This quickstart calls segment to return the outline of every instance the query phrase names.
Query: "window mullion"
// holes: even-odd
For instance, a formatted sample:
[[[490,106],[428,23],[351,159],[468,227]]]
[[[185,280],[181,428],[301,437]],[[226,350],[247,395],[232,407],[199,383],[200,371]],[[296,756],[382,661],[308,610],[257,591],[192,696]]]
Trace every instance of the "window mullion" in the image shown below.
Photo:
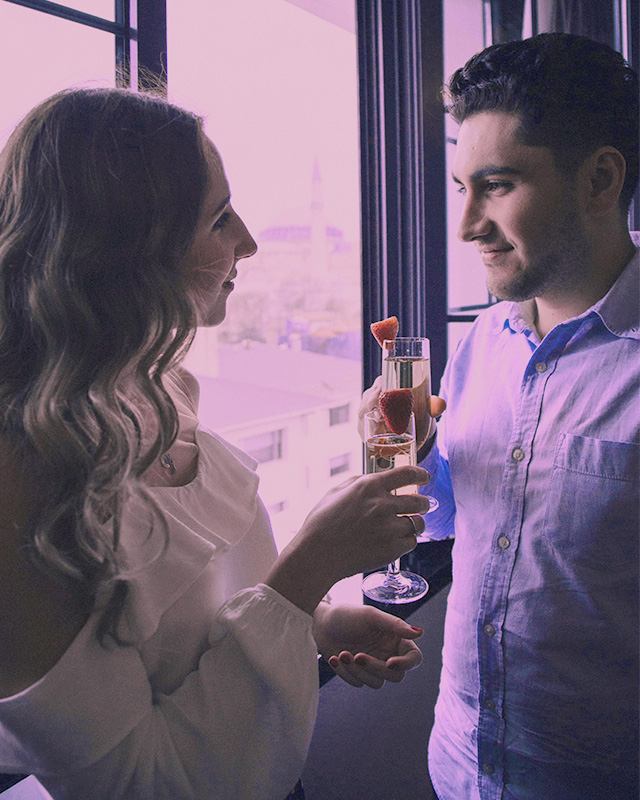
[[[357,0],[361,130],[363,307],[363,377],[368,386],[379,372],[379,349],[368,331],[371,322],[396,313],[403,335],[427,335],[431,339],[432,371],[436,388],[446,360],[446,241],[444,141],[444,114],[437,94],[442,82],[442,0],[399,0],[391,4],[375,0]],[[424,86],[435,95],[425,96]]]

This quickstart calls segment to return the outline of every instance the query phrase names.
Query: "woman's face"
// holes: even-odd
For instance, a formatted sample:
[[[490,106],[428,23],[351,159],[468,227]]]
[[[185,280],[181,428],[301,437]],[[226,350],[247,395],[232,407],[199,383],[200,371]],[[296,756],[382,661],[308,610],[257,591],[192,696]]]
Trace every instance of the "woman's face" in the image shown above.
[[[195,303],[199,326],[217,326],[225,319],[227,298],[234,288],[233,281],[237,274],[236,265],[239,260],[253,255],[257,251],[257,246],[244,224],[230,204],[230,192],[220,156],[209,139],[205,139],[204,147],[208,166],[208,185],[192,247],[185,257],[184,266],[189,276],[189,283]]]

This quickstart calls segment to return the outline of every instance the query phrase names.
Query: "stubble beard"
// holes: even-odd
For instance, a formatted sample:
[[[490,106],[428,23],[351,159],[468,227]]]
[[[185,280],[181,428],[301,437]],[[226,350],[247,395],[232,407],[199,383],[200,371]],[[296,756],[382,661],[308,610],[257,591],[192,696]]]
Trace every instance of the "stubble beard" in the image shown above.
[[[541,245],[531,250],[538,250],[539,256],[534,254],[525,267],[510,279],[504,280],[488,271],[486,284],[488,291],[499,300],[521,302],[550,294],[559,295],[573,291],[584,275],[589,249],[587,237],[579,215],[575,208],[571,207],[567,210],[552,239],[542,236],[540,240]]]

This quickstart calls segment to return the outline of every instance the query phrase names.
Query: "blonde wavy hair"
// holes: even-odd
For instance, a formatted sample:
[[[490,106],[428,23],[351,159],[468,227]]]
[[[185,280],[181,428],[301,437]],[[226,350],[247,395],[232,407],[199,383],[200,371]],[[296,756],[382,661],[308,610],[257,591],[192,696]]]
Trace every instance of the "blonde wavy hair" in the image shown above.
[[[75,89],[56,94],[31,111],[17,127],[0,156],[0,434],[12,443],[39,495],[38,508],[31,509],[26,539],[32,562],[68,586],[93,610],[100,590],[109,589],[110,599],[102,614],[98,635],[116,637],[127,588],[118,559],[122,509],[131,492],[143,491],[140,476],[176,439],[177,411],[162,385],[162,375],[177,363],[191,343],[197,323],[180,266],[194,236],[207,181],[201,119],[155,96],[116,89]]]

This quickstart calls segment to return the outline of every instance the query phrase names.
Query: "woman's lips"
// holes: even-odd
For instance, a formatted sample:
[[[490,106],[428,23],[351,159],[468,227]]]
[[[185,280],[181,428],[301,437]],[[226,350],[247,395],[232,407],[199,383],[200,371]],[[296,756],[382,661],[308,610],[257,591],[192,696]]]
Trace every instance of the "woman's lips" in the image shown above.
[[[226,281],[224,281],[223,286],[227,288],[232,289],[234,288],[234,284],[233,282],[237,276],[237,271],[234,270]]]

